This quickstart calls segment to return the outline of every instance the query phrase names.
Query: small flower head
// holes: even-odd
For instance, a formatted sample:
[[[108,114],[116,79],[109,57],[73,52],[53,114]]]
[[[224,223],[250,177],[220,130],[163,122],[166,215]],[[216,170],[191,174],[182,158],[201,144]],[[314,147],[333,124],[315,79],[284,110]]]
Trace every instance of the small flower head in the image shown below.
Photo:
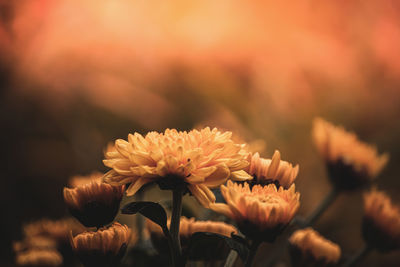
[[[162,189],[173,189],[180,186],[189,190],[204,207],[215,201],[215,197],[210,188],[214,188],[226,182],[229,177],[241,180],[251,179],[251,177],[242,170],[249,164],[246,160],[247,154],[243,145],[234,143],[231,139],[231,132],[220,132],[215,127],[212,131],[208,127],[199,131],[195,130],[188,132],[167,129],[164,133],[150,132],[144,137],[137,133],[128,135],[128,141],[118,139],[115,143],[115,150],[109,149],[103,164],[113,169],[103,177],[106,182],[114,185],[131,184],[127,190],[127,195],[133,195],[144,185],[151,182],[157,182]]]
[[[390,198],[384,193],[374,189],[370,192],[364,195],[364,209],[363,232],[364,238],[369,245],[376,248],[381,251],[388,251],[400,248],[400,206],[392,203]]]
[[[31,237],[26,238],[22,241],[19,241],[13,242],[13,251],[17,253],[30,250],[56,250],[57,248],[57,241],[52,238],[44,236],[33,236]]]
[[[183,251],[185,251],[188,247],[191,238],[194,233],[199,232],[205,232],[214,233],[226,236],[231,238],[231,234],[237,234],[237,229],[233,226],[223,222],[211,221],[197,221],[193,218],[189,219],[185,217],[181,217],[180,224],[180,231],[179,233]],[[168,251],[168,245],[167,240],[162,232],[161,227],[147,219],[146,224],[146,228],[150,234],[151,239],[154,246],[159,252],[164,252],[164,253]],[[218,242],[214,244],[210,243],[206,244],[208,248],[204,247],[201,251],[196,251],[197,260],[214,259],[218,258],[223,257],[224,253],[222,253],[223,247],[224,244]],[[192,254],[191,260],[195,260]],[[170,219],[168,222],[168,227],[170,224]]]
[[[341,255],[341,251],[340,247],[336,244],[326,239],[317,232],[311,228],[305,228],[307,229],[298,230],[292,234],[289,240],[291,247],[291,254],[294,266],[324,266],[335,265],[340,259]]]
[[[325,159],[332,182],[337,189],[344,190],[352,190],[369,183],[374,178],[378,175],[388,160],[388,154],[378,155],[376,148],[358,140],[357,136],[351,132],[347,132],[344,128],[335,126],[321,118],[317,118],[314,122],[312,134],[314,142],[321,156]]]
[[[227,204],[218,203],[210,205],[210,208],[231,218],[236,221],[241,232],[253,239],[260,239],[263,241],[273,241],[276,237],[292,219],[299,208],[300,202],[299,203],[300,194],[296,192],[294,184],[286,191],[282,186],[278,189],[273,183],[265,186],[255,185],[251,190],[247,182],[243,185],[228,181],[227,186],[221,185],[221,192]]]
[[[73,237],[71,235],[71,245],[75,253],[85,266],[117,266],[117,265],[125,253],[126,249],[131,237],[131,230],[126,225],[122,225],[118,223],[114,223],[109,227],[100,229],[95,232],[85,232]]]
[[[223,222],[211,221],[197,221],[193,218],[189,219],[185,217],[181,217],[181,221],[180,232],[181,238],[188,238],[192,235],[197,232],[207,232],[214,233],[230,237],[232,233],[237,234],[237,229],[233,226]]]
[[[18,266],[35,267],[54,267],[61,266],[63,262],[63,259],[60,253],[56,250],[39,250],[33,249],[27,251],[21,252],[16,255],[16,263]]]
[[[114,186],[98,181],[92,181],[87,184],[82,185],[72,189],[64,188],[64,199],[71,214],[77,218],[81,223],[87,227],[100,227],[112,222],[118,212],[123,195],[125,186]]]
[[[45,237],[50,238],[56,240],[58,245],[67,244],[69,243],[69,235],[71,231],[75,234],[82,232],[86,229],[73,218],[66,218],[64,219],[57,220],[43,219],[29,223],[23,226],[23,230],[26,238],[32,238],[40,236],[41,237]]]
[[[267,159],[261,158],[259,154],[257,153],[249,157],[250,164],[247,168],[247,172],[255,178],[248,183],[251,185],[258,184],[262,185],[266,185],[271,183],[275,183],[277,187],[282,186],[286,189],[290,187],[294,182],[298,174],[299,170],[299,166],[297,164],[294,168],[291,163],[281,160],[280,152],[276,150],[272,158],[273,159]]]

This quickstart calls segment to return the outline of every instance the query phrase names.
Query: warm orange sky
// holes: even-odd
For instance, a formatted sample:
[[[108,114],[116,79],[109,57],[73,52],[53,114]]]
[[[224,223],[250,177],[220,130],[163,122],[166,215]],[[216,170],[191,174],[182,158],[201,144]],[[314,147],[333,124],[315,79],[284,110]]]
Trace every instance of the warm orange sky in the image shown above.
[[[339,1],[324,3],[317,1],[270,1],[266,3],[259,1],[189,1],[178,0],[159,2],[145,1],[79,0],[65,0],[59,1],[39,0],[15,2],[13,17],[7,29],[0,32],[3,54],[11,55],[16,80],[23,81],[23,86],[17,87],[32,90],[38,88],[48,90],[63,98],[79,93],[100,105],[122,112],[134,106],[141,110],[146,109],[142,102],[153,101],[164,112],[174,108],[158,94],[166,88],[153,83],[168,77],[171,66],[181,64],[203,75],[224,79],[232,67],[243,66],[250,82],[249,90],[255,91],[255,98],[266,95],[285,110],[287,102],[280,99],[294,98],[288,102],[301,102],[310,105],[314,102],[312,91],[320,90],[308,81],[310,75],[330,82],[345,94],[350,89],[355,94],[362,93],[370,98],[364,89],[370,86],[370,75],[377,67],[383,74],[380,78],[398,81],[400,73],[400,6],[397,1]],[[384,85],[380,90],[398,96],[397,90]]]

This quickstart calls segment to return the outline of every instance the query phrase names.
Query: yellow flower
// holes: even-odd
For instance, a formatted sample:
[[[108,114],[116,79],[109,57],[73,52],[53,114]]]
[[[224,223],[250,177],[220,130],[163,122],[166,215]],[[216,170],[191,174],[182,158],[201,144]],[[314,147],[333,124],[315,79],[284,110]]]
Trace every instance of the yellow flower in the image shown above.
[[[327,164],[331,179],[335,186],[339,189],[349,190],[357,188],[367,183],[371,180],[376,177],[388,161],[388,155],[384,154],[379,156],[376,148],[360,141],[354,133],[348,132],[342,127],[335,126],[320,118],[314,120],[312,133],[314,142],[320,154],[325,160]]]
[[[122,225],[118,223],[114,223],[109,227],[100,229],[95,232],[85,232],[73,237],[71,235],[71,246],[78,257],[85,266],[117,266],[119,262],[125,253],[131,237],[131,230],[126,225]]]
[[[221,192],[227,204],[219,203],[210,204],[211,209],[235,220],[237,223],[241,232],[253,239],[262,239],[262,241],[273,241],[275,238],[292,219],[299,208],[300,202],[299,203],[300,194],[296,192],[294,183],[287,191],[281,187],[278,190],[275,185],[271,184],[265,186],[255,185],[251,190],[247,182],[243,185],[228,181],[227,186],[221,185]]]
[[[326,239],[317,232],[311,228],[305,228],[307,229],[298,230],[292,234],[289,240],[293,250],[292,255],[294,261],[309,261],[313,262],[318,261],[322,264],[326,265],[329,264],[336,264],[339,260],[341,256],[341,251],[340,247],[336,244]],[[298,256],[299,252],[301,254],[299,258]]]
[[[91,183],[93,181],[98,181],[98,182],[102,181],[103,174],[99,172],[94,172],[89,175],[83,176],[79,175],[71,177],[68,182],[69,186],[73,188],[81,186],[87,184]]]
[[[254,179],[250,181],[250,185],[254,184],[258,184],[265,185],[271,183],[276,183],[277,186],[282,186],[287,189],[292,185],[298,174],[299,170],[299,166],[297,164],[294,168],[291,163],[281,160],[280,152],[277,149],[273,155],[272,159],[267,159],[261,158],[259,154],[257,153],[249,157],[250,164],[246,170],[249,174],[254,176]]]
[[[39,250],[34,249],[18,253],[16,256],[16,264],[19,266],[27,266],[54,267],[61,266],[63,261],[63,259],[61,255],[58,251],[54,250]]]
[[[75,234],[79,233],[85,230],[85,228],[75,220],[72,218],[65,218],[63,219],[57,220],[43,219],[29,223],[23,226],[23,230],[26,237],[30,238],[39,236],[52,238],[58,242],[58,244],[68,243],[69,235],[71,231]]]
[[[185,217],[181,217],[180,222],[180,231],[179,233],[183,251],[187,249],[192,235],[197,232],[205,232],[214,233],[230,237],[232,233],[237,234],[237,229],[233,226],[223,222],[211,221],[197,221],[193,218],[189,219]],[[156,249],[161,253],[166,253],[168,250],[168,244],[167,240],[162,231],[161,227],[149,220],[146,220],[146,228],[150,235],[153,244]],[[196,252],[196,255],[200,258],[204,260],[205,258],[212,259],[219,258],[224,255],[221,250],[224,244],[217,242],[217,244],[208,244],[209,250],[207,248],[203,248],[203,251]],[[168,220],[168,227],[170,224],[170,220]],[[191,259],[194,260],[193,256]]]
[[[97,180],[92,180],[92,181],[72,189],[64,188],[63,195],[64,193],[64,199],[67,206],[72,215],[78,219],[81,223],[87,227],[100,227],[112,222],[119,210],[120,203],[122,199],[125,188],[125,186],[113,186]]]
[[[364,194],[364,209],[363,232],[363,236],[370,245],[382,251],[387,251],[400,248],[400,206],[392,203],[390,198],[384,193],[373,189],[371,192]]]
[[[131,184],[127,190],[127,195],[133,195],[145,184],[156,181],[162,189],[173,189],[178,186],[185,186],[196,198],[202,205],[207,207],[211,202],[215,202],[215,197],[210,188],[214,188],[226,182],[229,177],[238,180],[246,180],[252,178],[242,170],[248,165],[246,158],[248,153],[243,149],[244,145],[234,143],[231,139],[231,132],[220,132],[215,127],[212,131],[207,127],[200,131],[194,130],[187,132],[167,129],[164,133],[150,132],[144,137],[137,133],[128,135],[128,141],[119,139],[115,141],[115,150],[108,150],[104,164],[113,169],[103,177],[106,182],[114,185]]]

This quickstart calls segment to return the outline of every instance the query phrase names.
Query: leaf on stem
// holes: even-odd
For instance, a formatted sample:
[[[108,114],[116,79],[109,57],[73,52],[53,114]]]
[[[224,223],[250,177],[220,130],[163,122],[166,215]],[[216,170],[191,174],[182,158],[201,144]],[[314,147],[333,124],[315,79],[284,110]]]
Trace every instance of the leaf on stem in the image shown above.
[[[247,259],[249,252],[249,250],[245,243],[243,243],[235,238],[235,239],[222,235],[214,233],[204,232],[197,232],[192,235],[190,239],[188,248],[186,252],[189,259],[198,258],[199,254],[203,254],[207,251],[210,253],[221,253],[221,248],[218,249],[218,244],[222,243],[226,245],[231,249],[235,250],[243,261]]]
[[[167,216],[165,211],[163,207],[159,204],[154,202],[143,201],[139,202],[132,202],[125,205],[121,210],[122,214],[134,214],[139,213],[141,214],[155,223],[161,226],[163,230],[168,228],[167,227]]]

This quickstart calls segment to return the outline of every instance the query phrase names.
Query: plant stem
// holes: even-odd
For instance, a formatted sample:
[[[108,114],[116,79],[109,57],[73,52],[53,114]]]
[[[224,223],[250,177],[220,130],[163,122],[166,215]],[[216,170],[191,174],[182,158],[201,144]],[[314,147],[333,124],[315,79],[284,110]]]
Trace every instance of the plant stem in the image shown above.
[[[137,244],[142,245],[143,243],[143,235],[144,221],[144,217],[142,216],[136,216],[136,226],[138,234],[138,239]],[[144,197],[144,191],[142,187],[136,194],[136,201],[143,201]]]
[[[235,250],[231,250],[225,262],[224,267],[232,267],[234,264],[236,260],[238,255],[236,251]]]
[[[167,227],[166,227],[162,229],[165,236],[167,238],[169,250],[170,251],[170,255],[172,266],[176,266],[175,264],[176,260],[176,256],[173,243],[171,234],[168,229]]]
[[[180,220],[182,208],[182,203],[183,191],[181,188],[177,188],[173,190],[173,202],[171,222],[170,227],[170,231],[172,242],[175,260],[175,264],[174,262],[175,267],[179,267],[184,266],[184,262],[182,258],[182,252],[179,235]]]
[[[258,240],[254,240],[251,245],[250,247],[250,251],[247,259],[245,265],[245,267],[251,267],[255,256],[259,246],[261,243],[262,242]]]
[[[372,251],[372,247],[366,244],[362,247],[362,248],[351,257],[343,266],[344,267],[349,267],[354,266],[360,261],[364,258]]]
[[[301,226],[303,228],[311,225],[315,223],[315,222],[324,212],[328,207],[332,204],[339,194],[339,193],[336,189],[332,189],[330,193],[326,196],[316,209],[308,217]]]

